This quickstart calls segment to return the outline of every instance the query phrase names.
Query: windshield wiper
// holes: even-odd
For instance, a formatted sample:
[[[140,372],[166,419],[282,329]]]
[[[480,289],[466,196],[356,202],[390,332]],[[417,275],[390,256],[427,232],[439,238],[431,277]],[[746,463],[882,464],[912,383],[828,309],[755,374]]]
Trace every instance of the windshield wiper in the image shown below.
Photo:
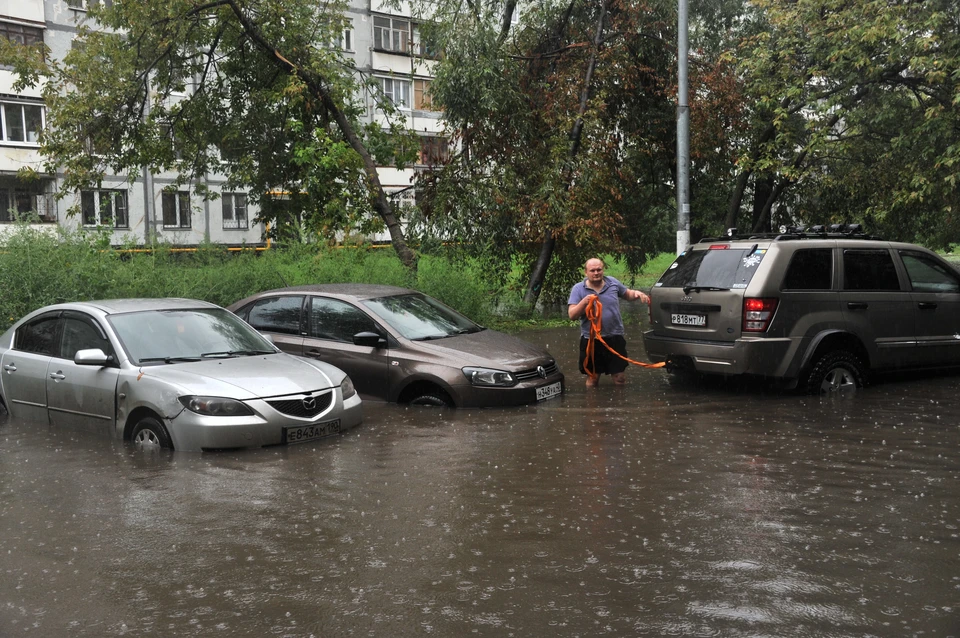
[[[447,334],[439,334],[437,335],[429,335],[421,337],[413,338],[412,337],[411,341],[425,341],[442,339],[451,336]]]
[[[727,291],[731,288],[712,286],[702,286],[697,284],[693,282],[691,282],[683,286],[683,290],[684,294],[690,294],[691,291],[696,292],[700,292],[704,290],[709,291]]]
[[[154,362],[161,361],[165,363],[186,362],[192,362],[201,361],[200,357],[194,356],[167,356],[163,357],[148,357],[139,359],[140,363]]]
[[[214,358],[221,357],[226,358],[242,356],[251,356],[265,354],[272,354],[276,351],[270,350],[232,350],[228,351],[223,351],[203,353],[199,356],[203,358]]]

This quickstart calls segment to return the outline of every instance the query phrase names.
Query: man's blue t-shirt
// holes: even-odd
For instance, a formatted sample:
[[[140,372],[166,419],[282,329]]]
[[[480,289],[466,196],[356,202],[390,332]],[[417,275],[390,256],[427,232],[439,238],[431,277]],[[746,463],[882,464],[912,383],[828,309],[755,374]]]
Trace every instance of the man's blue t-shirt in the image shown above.
[[[577,304],[589,295],[598,294],[599,300],[602,305],[601,322],[601,336],[616,335],[624,335],[624,328],[619,306],[619,298],[625,295],[628,288],[615,278],[608,276],[604,276],[604,285],[601,291],[597,293],[586,285],[587,280],[578,283],[573,286],[568,301],[568,306]],[[584,314],[580,320],[582,337],[590,337],[590,323]]]

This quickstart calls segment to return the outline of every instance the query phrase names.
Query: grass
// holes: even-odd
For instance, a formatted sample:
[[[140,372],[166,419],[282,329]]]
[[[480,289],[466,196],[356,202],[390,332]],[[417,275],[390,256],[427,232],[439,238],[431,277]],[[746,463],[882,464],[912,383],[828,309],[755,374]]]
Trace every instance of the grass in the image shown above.
[[[111,248],[107,237],[96,233],[60,231],[56,234],[21,225],[0,240],[0,331],[24,315],[46,305],[70,301],[119,298],[181,297],[201,299],[223,306],[260,291],[295,285],[332,282],[373,283],[415,288],[435,297],[482,324],[507,330],[570,324],[564,303],[540,304],[535,310],[521,303],[522,285],[501,286],[493,282],[480,264],[469,260],[455,260],[433,255],[422,255],[415,275],[401,265],[393,251],[366,247],[332,248],[313,245],[298,245],[262,252],[231,253],[219,245],[202,246],[192,253],[174,252],[170,246],[160,246],[150,252],[130,252]],[[637,277],[631,277],[619,262],[609,259],[609,273],[632,288],[649,288],[673,258],[672,254],[655,258]]]

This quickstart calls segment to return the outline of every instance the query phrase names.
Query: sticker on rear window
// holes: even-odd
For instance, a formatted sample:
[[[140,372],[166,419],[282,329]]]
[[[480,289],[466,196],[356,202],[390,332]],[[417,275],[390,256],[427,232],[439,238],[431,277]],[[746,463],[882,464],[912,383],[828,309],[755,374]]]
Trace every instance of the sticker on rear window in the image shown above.
[[[755,267],[760,263],[762,259],[762,255],[754,253],[750,255],[743,258],[743,265],[748,268]]]

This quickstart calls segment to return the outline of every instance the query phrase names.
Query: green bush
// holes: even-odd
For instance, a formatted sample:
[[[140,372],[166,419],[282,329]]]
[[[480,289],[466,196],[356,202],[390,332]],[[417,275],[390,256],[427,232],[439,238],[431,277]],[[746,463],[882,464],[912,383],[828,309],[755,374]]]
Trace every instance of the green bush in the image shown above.
[[[202,299],[224,306],[257,292],[287,286],[336,282],[385,284],[419,289],[483,324],[503,327],[520,326],[545,321],[566,322],[565,307],[540,308],[535,312],[521,302],[522,288],[514,283],[501,285],[491,279],[479,261],[432,254],[422,254],[416,276],[403,266],[390,246],[331,247],[299,244],[259,251],[229,251],[220,245],[203,245],[192,251],[161,244],[149,250],[132,247],[117,249],[110,246],[108,232],[67,232],[57,227],[17,224],[0,240],[0,329],[4,329],[22,316],[42,306],[66,301],[147,297],[180,297]],[[647,277],[651,284],[674,258],[671,254],[650,262],[656,273]],[[610,273],[626,282],[631,280],[618,270]],[[631,286],[642,285],[643,273]]]

